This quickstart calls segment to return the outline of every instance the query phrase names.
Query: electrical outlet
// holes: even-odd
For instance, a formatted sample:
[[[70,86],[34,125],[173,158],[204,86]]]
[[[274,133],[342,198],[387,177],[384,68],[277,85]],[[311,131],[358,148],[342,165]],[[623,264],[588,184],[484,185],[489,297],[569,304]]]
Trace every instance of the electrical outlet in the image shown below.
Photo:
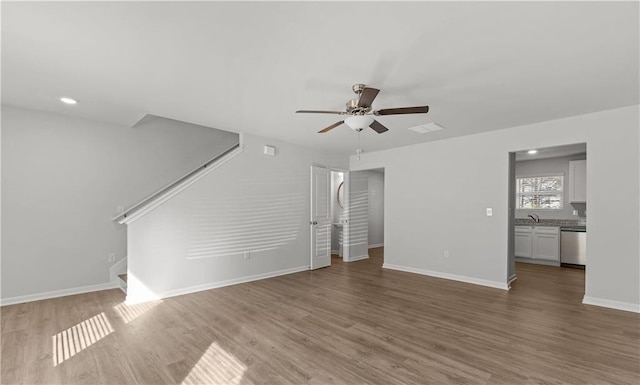
[[[450,255],[449,250],[444,250],[444,254],[443,252],[444,258],[449,258]]]
[[[249,260],[251,256],[250,253],[250,251],[245,251],[244,254],[244,260]]]
[[[486,208],[486,216],[491,216],[493,215],[492,210],[492,208]]]
[[[108,254],[108,262],[115,262],[116,258],[116,253],[114,252]]]

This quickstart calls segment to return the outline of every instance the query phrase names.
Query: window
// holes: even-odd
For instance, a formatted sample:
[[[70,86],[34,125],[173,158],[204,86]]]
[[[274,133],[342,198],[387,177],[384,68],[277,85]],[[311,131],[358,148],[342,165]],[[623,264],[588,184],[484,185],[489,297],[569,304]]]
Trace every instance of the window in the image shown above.
[[[560,210],[563,206],[563,174],[556,174],[554,175],[535,176],[523,177],[518,177],[516,184],[516,193],[517,209],[537,209]]]

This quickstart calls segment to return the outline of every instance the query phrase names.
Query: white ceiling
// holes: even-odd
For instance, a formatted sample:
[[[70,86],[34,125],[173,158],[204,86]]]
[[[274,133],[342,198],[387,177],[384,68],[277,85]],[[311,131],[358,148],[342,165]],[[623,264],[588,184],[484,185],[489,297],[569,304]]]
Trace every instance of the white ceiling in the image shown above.
[[[374,109],[429,104],[431,111],[425,115],[379,117],[391,130],[381,136],[369,129],[362,133],[362,149],[370,151],[526,124],[639,103],[639,41],[638,2],[409,2],[405,3],[213,2],[178,3],[174,2],[90,2],[2,3],[2,103],[129,125],[148,113],[237,132],[246,132],[318,148],[354,153],[357,135],[344,125],[324,135],[315,132],[341,118],[333,115],[295,115],[297,109],[344,109],[344,103],[354,96],[349,87],[358,81],[382,90],[374,104]],[[406,128],[434,121],[447,129],[422,135]],[[60,95],[76,98],[80,104],[70,107],[58,102]]]

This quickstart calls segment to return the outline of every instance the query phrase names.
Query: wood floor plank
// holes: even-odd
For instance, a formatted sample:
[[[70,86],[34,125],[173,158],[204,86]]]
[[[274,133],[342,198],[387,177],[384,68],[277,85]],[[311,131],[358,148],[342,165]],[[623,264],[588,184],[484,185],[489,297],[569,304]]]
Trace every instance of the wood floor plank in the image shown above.
[[[518,279],[509,292],[480,286],[382,269],[383,249],[371,249],[369,259],[347,264],[332,257],[332,267],[216,289],[134,306],[123,305],[124,294],[118,289],[1,307],[1,384],[362,384],[608,384],[640,384],[640,315],[582,304],[585,271],[548,266],[517,264]],[[73,346],[56,346],[57,335],[65,342]]]

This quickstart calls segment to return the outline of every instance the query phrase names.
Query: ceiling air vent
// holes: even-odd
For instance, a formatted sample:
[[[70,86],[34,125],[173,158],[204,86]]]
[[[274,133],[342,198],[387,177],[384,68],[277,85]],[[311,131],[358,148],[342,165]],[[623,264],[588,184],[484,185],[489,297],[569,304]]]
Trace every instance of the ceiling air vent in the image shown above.
[[[445,128],[435,123],[427,123],[429,124],[419,125],[421,126],[410,127],[409,130],[412,130],[418,133],[423,134],[427,133],[444,129]]]

